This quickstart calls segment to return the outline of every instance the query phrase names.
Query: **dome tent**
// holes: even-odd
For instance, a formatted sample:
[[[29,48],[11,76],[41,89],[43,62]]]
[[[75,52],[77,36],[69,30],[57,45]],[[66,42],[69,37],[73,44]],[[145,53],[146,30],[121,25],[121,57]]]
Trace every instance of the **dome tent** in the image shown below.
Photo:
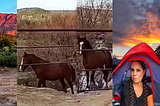
[[[129,71],[130,63],[131,61],[136,60],[141,60],[145,62],[147,67],[146,72],[147,79],[150,79],[150,82],[147,84],[151,83],[150,84],[149,86],[151,87],[153,95],[154,105],[160,105],[160,61],[156,54],[154,52],[151,47],[144,43],[141,43],[135,46],[127,52],[120,62],[116,68],[113,72],[113,100],[114,104],[116,100],[116,102],[119,102],[121,97],[123,86],[122,86],[124,81],[129,79],[130,75],[130,69]]]

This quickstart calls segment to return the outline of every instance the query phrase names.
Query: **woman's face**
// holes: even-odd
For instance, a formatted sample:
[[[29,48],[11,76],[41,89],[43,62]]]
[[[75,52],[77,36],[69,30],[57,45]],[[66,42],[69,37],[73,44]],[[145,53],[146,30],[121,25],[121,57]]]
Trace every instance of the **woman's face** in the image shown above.
[[[143,70],[143,69],[139,63],[135,61],[134,60],[131,64],[131,77],[134,83],[137,83],[142,82],[142,79],[144,75],[146,70]]]

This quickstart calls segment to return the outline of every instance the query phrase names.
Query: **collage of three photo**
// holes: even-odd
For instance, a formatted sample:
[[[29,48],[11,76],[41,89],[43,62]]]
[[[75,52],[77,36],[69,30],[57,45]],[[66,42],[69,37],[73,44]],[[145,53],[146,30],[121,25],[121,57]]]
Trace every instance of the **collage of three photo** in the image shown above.
[[[0,106],[83,106],[160,106],[160,23],[160,0],[67,0],[69,1],[60,0],[56,1],[52,0],[7,0],[1,0],[0,13]]]

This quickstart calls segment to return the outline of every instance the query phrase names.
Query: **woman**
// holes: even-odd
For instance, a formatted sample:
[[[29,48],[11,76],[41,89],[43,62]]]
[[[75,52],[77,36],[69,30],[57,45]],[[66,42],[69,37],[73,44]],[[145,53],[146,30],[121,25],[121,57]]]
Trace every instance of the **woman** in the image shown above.
[[[131,73],[131,77],[130,80],[126,81],[124,84],[123,91],[120,103],[120,106],[154,106],[153,101],[153,97],[151,89],[147,84],[146,75],[146,70],[145,63],[142,61],[133,61],[132,60],[130,69]]]

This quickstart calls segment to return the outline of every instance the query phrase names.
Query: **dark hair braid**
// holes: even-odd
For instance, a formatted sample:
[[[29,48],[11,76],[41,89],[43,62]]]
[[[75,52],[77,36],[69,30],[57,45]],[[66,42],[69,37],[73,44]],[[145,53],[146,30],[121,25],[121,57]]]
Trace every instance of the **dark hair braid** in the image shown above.
[[[131,78],[130,77],[129,85],[130,97],[130,106],[134,106],[134,93],[133,82]]]
[[[146,75],[144,75],[143,87],[144,95],[144,105],[147,106],[148,106],[147,97],[148,92],[147,89],[147,84]]]

